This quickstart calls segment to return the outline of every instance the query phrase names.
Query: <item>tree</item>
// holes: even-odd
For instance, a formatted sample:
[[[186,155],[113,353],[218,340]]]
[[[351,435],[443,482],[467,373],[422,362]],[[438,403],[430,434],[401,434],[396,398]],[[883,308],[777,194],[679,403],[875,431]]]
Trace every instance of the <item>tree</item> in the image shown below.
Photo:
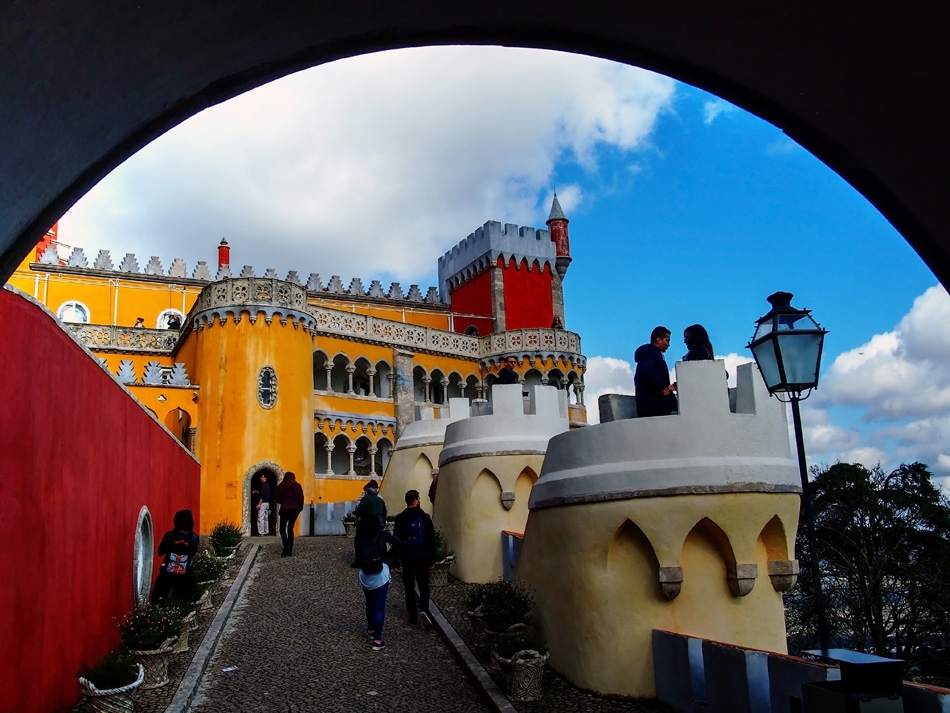
[[[823,590],[833,646],[905,660],[909,678],[950,686],[950,503],[938,490],[927,467],[920,463],[906,464],[887,474],[878,466],[870,470],[859,464],[837,463],[823,470],[814,467],[810,485]],[[790,651],[818,647],[813,578],[809,568],[803,567],[798,586],[785,597]],[[811,561],[803,523],[796,541],[800,562]]]

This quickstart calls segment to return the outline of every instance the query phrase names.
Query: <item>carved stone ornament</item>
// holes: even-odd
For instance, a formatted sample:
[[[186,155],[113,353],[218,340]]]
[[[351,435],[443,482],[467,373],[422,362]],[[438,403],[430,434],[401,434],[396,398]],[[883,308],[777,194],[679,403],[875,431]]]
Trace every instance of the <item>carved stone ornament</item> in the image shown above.
[[[797,581],[799,573],[799,563],[797,559],[787,560],[768,561],[768,572],[774,591],[781,592],[787,591],[794,587]]]
[[[751,592],[754,586],[758,573],[757,568],[757,564],[753,563],[748,564],[728,563],[726,567],[727,573],[727,579],[731,590],[734,596],[741,597],[745,596]]]
[[[679,566],[659,567],[659,581],[662,593],[669,601],[674,599],[680,594],[683,578],[683,568]]]
[[[271,409],[276,403],[278,393],[277,388],[277,376],[273,367],[269,366],[265,366],[260,369],[257,382],[258,388],[258,399],[261,406],[266,409]]]
[[[502,493],[500,497],[502,505],[506,511],[511,509],[515,501],[515,492],[507,491]]]

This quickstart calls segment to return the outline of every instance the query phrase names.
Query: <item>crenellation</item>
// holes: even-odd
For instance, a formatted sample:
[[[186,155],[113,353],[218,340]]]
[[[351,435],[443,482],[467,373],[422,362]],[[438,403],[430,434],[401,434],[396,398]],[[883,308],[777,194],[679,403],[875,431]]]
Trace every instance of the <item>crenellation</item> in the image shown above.
[[[373,280],[370,287],[368,294],[369,297],[378,298],[386,298],[387,296],[385,292],[382,287],[380,280]]]
[[[163,267],[158,256],[151,256],[151,257],[145,268],[145,274],[150,275],[163,275],[164,271]]]
[[[137,379],[132,360],[128,359],[120,359],[120,365],[117,376],[122,383],[129,385],[136,383]]]
[[[400,283],[396,282],[392,282],[388,295],[389,299],[398,300],[406,300],[402,290]]]
[[[48,244],[40,255],[39,264],[58,265],[60,261],[58,253],[56,249],[52,244]]]
[[[212,277],[206,261],[198,261],[197,265],[192,276],[196,279],[211,281]]]
[[[365,296],[365,294],[362,283],[361,278],[356,277],[351,280],[348,292],[352,296]]]
[[[107,270],[111,271],[114,269],[110,254],[108,250],[99,250],[97,257],[93,265],[94,269]]]
[[[215,278],[216,281],[227,279],[232,277],[231,271],[229,265],[223,265],[219,267],[219,268]]]
[[[168,272],[169,277],[174,277],[187,278],[187,268],[183,258],[174,258]]]
[[[178,386],[186,386],[191,385],[185,364],[181,362],[176,362],[168,378],[168,384]]]
[[[264,277],[268,279],[279,279],[276,272],[276,269],[272,268],[267,268],[265,272]]]
[[[295,285],[302,286],[302,284],[298,275],[297,271],[292,270],[287,273],[286,281],[291,283]]]
[[[422,293],[417,284],[412,284],[406,298],[409,301],[421,302],[423,299]]]
[[[320,276],[318,273],[310,273],[306,286],[306,290],[313,292],[320,292],[324,290]]]
[[[430,286],[425,297],[425,302],[429,304],[439,304],[440,302],[437,288],[434,286]]]
[[[341,294],[346,293],[341,280],[340,275],[333,275],[330,281],[327,286],[326,291],[333,294]]]
[[[253,266],[245,265],[240,273],[239,277],[244,278],[248,278],[256,276],[254,272]]]
[[[139,274],[140,270],[136,256],[132,253],[126,253],[119,266],[118,271],[122,272]]]
[[[163,376],[159,361],[149,360],[146,366],[145,372],[143,376],[142,383],[148,385],[164,385],[164,376]]]
[[[72,251],[68,260],[67,265],[72,267],[87,268],[88,266],[88,261],[84,253],[83,248],[76,247]]]

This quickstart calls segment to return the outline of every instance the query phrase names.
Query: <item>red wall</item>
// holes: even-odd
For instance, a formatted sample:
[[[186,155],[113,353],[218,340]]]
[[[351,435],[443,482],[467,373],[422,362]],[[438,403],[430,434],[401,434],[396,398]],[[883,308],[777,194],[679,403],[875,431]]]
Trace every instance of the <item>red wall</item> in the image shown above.
[[[553,276],[549,267],[540,268],[538,263],[534,262],[530,268],[523,258],[518,268],[512,257],[503,271],[504,285],[506,330],[525,328],[550,328],[554,318],[553,307],[552,282]],[[499,266],[504,265],[499,257]]]
[[[139,512],[144,504],[151,512],[156,543],[171,526],[174,512],[189,507],[198,518],[200,468],[196,461],[135,402],[43,309],[8,291],[0,288],[0,363],[4,367],[5,385],[0,422],[0,630],[0,689],[5,693],[0,709],[20,712],[68,710],[81,696],[75,674],[82,663],[93,663],[118,643],[117,621],[133,607],[132,580],[133,545]]]
[[[481,336],[492,333],[494,329],[491,287],[491,270],[485,270],[469,281],[458,287],[451,295],[451,306],[453,313],[469,315],[473,314],[484,315],[485,319],[474,318],[467,316],[455,316],[453,320],[454,330],[463,334],[469,325],[474,325]]]

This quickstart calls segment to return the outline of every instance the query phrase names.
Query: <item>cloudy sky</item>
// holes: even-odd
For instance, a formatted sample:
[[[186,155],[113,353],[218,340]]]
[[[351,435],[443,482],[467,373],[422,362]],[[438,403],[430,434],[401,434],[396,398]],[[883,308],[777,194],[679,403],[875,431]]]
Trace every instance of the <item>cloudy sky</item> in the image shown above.
[[[631,355],[658,323],[680,335],[684,326],[701,321],[729,367],[749,359],[746,344],[771,292],[784,288],[829,330],[820,388],[803,406],[809,457],[813,462],[858,461],[889,466],[920,459],[942,476],[950,475],[950,300],[929,270],[883,217],[839,177],[773,126],[697,89],[645,71],[592,58],[531,50],[492,48],[426,48],[362,56],[299,73],[207,110],[178,127],[123,164],[79,202],[60,223],[60,238],[90,255],[109,248],[116,263],[126,251],[138,254],[140,266],[156,254],[167,268],[175,257],[215,264],[215,245],[225,236],[232,247],[232,264],[310,274],[391,282],[436,284],[436,258],[489,219],[543,228],[554,189],[569,219],[574,261],[566,278],[567,327],[582,334],[589,365],[586,397],[594,417],[598,393],[632,391]],[[667,358],[672,363],[684,352],[676,338]]]

